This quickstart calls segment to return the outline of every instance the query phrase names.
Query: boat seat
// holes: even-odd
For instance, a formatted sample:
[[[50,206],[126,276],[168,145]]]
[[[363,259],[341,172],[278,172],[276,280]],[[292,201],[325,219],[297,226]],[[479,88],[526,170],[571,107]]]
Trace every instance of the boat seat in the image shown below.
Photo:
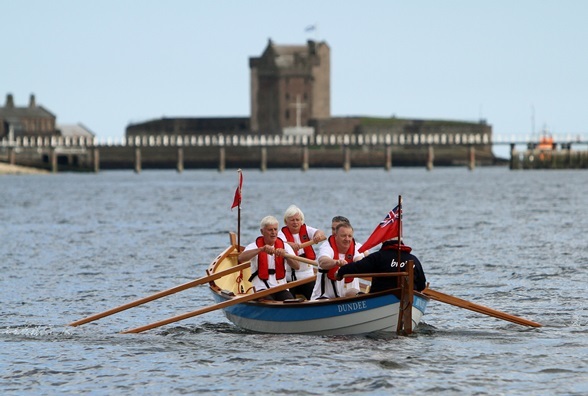
[[[283,300],[283,303],[299,303],[307,300],[304,298],[299,297],[297,298]]]

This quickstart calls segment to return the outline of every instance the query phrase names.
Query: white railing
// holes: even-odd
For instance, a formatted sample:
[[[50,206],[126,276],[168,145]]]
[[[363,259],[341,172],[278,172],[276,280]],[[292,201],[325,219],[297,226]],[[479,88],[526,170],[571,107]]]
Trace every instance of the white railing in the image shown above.
[[[482,134],[439,133],[441,134],[393,134],[345,135],[325,134],[313,136],[247,135],[166,135],[122,137],[115,138],[109,137],[75,137],[41,136],[17,137],[12,140],[4,137],[0,142],[0,147],[32,147],[39,148],[62,147],[167,147],[249,147],[272,146],[362,146],[366,145],[371,146],[458,145],[501,145],[538,143],[538,138],[534,136]],[[588,137],[584,135],[551,135],[555,144],[588,144]]]

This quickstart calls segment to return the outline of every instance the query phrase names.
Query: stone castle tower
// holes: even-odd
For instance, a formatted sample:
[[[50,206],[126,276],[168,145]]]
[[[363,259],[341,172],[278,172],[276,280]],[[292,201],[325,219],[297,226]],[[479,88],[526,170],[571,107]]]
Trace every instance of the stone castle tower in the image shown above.
[[[324,42],[317,42],[309,40],[306,45],[275,45],[270,38],[266,48],[261,56],[250,58],[251,88],[251,116],[250,123],[252,132],[263,134],[282,134],[284,128],[300,126],[305,127],[309,125],[309,120],[330,118],[330,47]]]

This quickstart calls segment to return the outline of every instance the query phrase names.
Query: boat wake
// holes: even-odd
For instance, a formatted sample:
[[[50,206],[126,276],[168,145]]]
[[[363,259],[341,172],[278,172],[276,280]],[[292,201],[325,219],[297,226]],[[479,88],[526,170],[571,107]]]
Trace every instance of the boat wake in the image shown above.
[[[67,327],[59,326],[42,325],[26,324],[28,325],[11,326],[0,328],[0,335],[8,335],[19,336],[25,338],[46,338],[54,336],[58,337],[69,336],[73,336],[72,329]]]
[[[171,327],[158,331],[157,334],[165,336],[180,336],[190,334],[219,333],[226,334],[256,334],[256,333],[234,326],[228,323],[216,323],[206,322],[202,324],[190,326],[179,326]]]

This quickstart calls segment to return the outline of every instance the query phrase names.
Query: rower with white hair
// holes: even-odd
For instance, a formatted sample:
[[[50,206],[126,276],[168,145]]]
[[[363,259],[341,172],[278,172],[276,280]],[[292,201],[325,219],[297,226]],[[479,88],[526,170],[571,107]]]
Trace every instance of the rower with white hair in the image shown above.
[[[249,280],[255,288],[256,293],[257,292],[286,283],[286,272],[289,267],[299,269],[299,262],[286,258],[285,255],[294,255],[294,250],[278,236],[278,230],[279,224],[277,219],[272,216],[265,216],[260,223],[260,228],[261,236],[257,237],[255,241],[246,246],[244,251],[238,256],[238,262],[242,263],[247,261],[251,261],[251,276]],[[266,297],[266,299],[281,301],[294,298],[289,290],[283,290]]]
[[[312,260],[316,260],[316,253],[311,245],[319,243],[326,239],[325,233],[321,230],[310,226],[306,224],[304,214],[300,208],[295,205],[290,205],[286,210],[284,214],[284,225],[279,232],[278,236],[291,246],[297,256],[306,258]],[[313,267],[307,264],[300,262],[300,268],[296,269],[291,267],[287,273],[287,281],[290,282],[311,277],[315,275]],[[294,295],[301,295],[310,300],[314,285],[313,283],[308,283],[303,285],[296,287],[291,290]]]

